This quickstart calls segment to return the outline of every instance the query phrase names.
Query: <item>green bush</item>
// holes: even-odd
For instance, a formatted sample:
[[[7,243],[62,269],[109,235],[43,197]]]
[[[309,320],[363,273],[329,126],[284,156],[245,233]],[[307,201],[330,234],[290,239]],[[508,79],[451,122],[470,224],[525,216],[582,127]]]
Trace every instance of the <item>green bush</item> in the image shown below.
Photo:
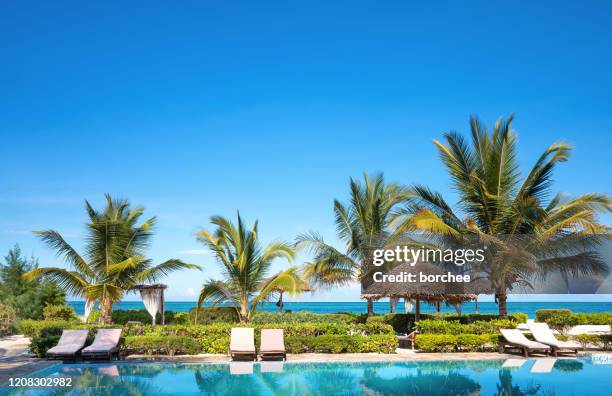
[[[43,315],[45,320],[55,320],[70,321],[74,321],[78,320],[77,316],[74,311],[72,307],[63,305],[49,305],[43,308]]]
[[[501,328],[516,328],[517,322],[507,319],[496,319],[489,321],[477,321],[466,324],[462,324],[457,321],[433,320],[422,320],[416,323],[416,327],[419,332],[425,334],[487,334],[496,333]]]
[[[396,333],[407,333],[416,328],[415,315],[402,313],[393,314],[389,313],[384,315],[376,315],[368,317],[366,315],[356,316],[352,317],[354,322],[363,323],[371,321],[382,321],[392,326]],[[443,321],[458,322],[463,325],[470,324],[477,322],[488,322],[500,320],[499,316],[494,314],[465,314],[461,315],[455,314],[420,314],[420,320],[438,320]],[[507,319],[517,323],[525,323],[528,318],[526,314],[522,313],[515,313],[510,315]]]
[[[125,338],[124,348],[132,352],[139,353],[144,353],[148,355],[155,353],[161,353],[169,356],[173,356],[178,353],[183,354],[196,354],[201,352],[202,346],[195,340],[189,337],[180,336],[143,335],[145,336],[130,336]]]
[[[574,313],[571,310],[567,309],[544,309],[540,310],[536,310],[536,321],[539,322],[547,322],[547,319],[551,317],[566,316],[570,316]]]
[[[44,357],[48,349],[52,348],[52,347],[56,346],[60,338],[60,335],[50,335],[43,337],[36,337],[32,338],[31,342],[30,349],[32,353],[39,357]]]
[[[418,334],[415,339],[415,347],[420,350],[427,352],[443,352],[466,351],[474,351],[495,350],[499,341],[499,334],[459,334],[455,335],[451,334]]]
[[[19,322],[19,329],[21,333],[28,337],[35,337],[40,336],[41,332],[44,331],[48,334],[60,336],[64,328],[70,328],[75,325],[75,322],[66,321],[58,320],[46,320],[40,321],[28,319],[25,319]]]
[[[431,352],[450,352],[455,350],[457,346],[457,336],[449,334],[418,334],[415,339],[415,347],[420,350]]]
[[[215,307],[213,308],[200,308],[198,312],[198,318],[197,325],[203,325],[217,323],[221,322],[230,323],[237,323],[239,320],[238,315],[234,307]],[[195,319],[197,308],[190,309],[188,314],[190,323],[195,324]]]
[[[594,347],[599,348],[602,346],[601,339],[599,335],[591,334],[581,334],[573,337],[583,348]]]
[[[346,314],[317,314],[307,311],[300,311],[298,312],[286,312],[282,313],[272,312],[257,312],[252,319],[252,323],[263,324],[270,323],[302,323],[306,322],[311,323],[319,323],[323,322],[330,323],[344,324],[353,322],[354,317]]]

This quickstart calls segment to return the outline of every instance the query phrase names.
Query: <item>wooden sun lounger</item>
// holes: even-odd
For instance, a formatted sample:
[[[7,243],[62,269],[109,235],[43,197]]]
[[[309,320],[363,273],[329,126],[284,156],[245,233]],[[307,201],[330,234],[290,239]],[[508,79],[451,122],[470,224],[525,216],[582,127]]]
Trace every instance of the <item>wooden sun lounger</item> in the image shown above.
[[[518,329],[500,329],[504,339],[500,341],[499,348],[499,353],[504,353],[506,349],[510,349],[512,348],[521,350],[524,357],[528,357],[530,353],[538,353],[550,354],[551,348],[547,345],[527,339]]]
[[[228,352],[232,359],[243,358],[248,358],[253,361],[257,359],[256,351],[254,341],[254,328],[232,328],[231,331],[230,347]]]
[[[547,323],[543,323],[529,322],[528,325],[531,332],[537,342],[550,346],[555,357],[562,352],[568,352],[578,354],[578,350],[582,349],[581,345],[574,341],[561,341],[556,338]]]
[[[286,352],[284,342],[284,334],[283,329],[262,329],[261,332],[260,357],[263,360],[267,358],[281,358],[286,361]]]
[[[61,359],[65,360],[72,359],[76,360],[85,345],[87,338],[88,330],[63,330],[62,334],[56,346],[48,350],[46,354],[48,359]]]
[[[119,346],[122,329],[99,329],[92,344],[82,350],[81,354],[83,358],[96,358],[112,360],[112,356],[116,356],[118,360],[120,358],[119,351]]]

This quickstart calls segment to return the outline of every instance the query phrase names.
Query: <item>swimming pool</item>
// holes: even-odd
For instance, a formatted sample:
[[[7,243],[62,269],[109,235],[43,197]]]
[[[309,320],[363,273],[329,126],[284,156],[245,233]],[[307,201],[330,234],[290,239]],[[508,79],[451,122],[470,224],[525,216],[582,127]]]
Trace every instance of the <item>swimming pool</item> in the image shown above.
[[[31,375],[36,378],[69,377],[72,382],[70,388],[1,388],[0,395],[135,395],[325,395],[349,395],[360,394],[383,395],[547,395],[610,395],[612,386],[612,360],[588,356],[577,359],[532,359],[436,361],[426,362],[379,362],[303,363],[286,362],[188,363],[132,363],[124,362],[108,364],[59,364]]]

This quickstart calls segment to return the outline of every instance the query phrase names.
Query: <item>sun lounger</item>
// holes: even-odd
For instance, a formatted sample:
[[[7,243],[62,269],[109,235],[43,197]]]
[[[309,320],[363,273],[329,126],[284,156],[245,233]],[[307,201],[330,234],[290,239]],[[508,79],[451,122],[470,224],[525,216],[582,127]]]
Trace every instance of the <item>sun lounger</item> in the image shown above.
[[[554,366],[557,359],[553,358],[538,358],[534,363],[530,371],[532,373],[550,373],[552,370]]]
[[[249,358],[254,361],[257,358],[254,341],[254,328],[231,328],[231,335],[229,353],[232,359],[241,357],[245,358]]]
[[[548,354],[550,350],[549,346],[541,343],[529,340],[517,329],[499,329],[505,340],[501,340],[499,345],[500,353],[504,352],[506,348],[513,348],[520,349],[525,357],[528,357],[530,352],[533,353],[539,352]]]
[[[47,351],[46,356],[50,359],[76,359],[85,345],[88,333],[88,330],[63,330],[62,334],[56,346]]]
[[[122,330],[120,329],[99,329],[92,344],[82,350],[81,354],[83,358],[107,358],[110,360],[115,355],[119,360],[119,343]]]
[[[266,358],[281,358],[286,361],[286,354],[284,342],[284,334],[283,329],[262,329],[261,333],[260,356],[262,360]]]
[[[546,323],[540,323],[532,322],[528,324],[531,332],[537,342],[548,345],[552,348],[553,355],[556,356],[560,352],[564,352],[568,351],[577,354],[581,346],[577,342],[571,341],[563,341],[557,340],[552,331]]]

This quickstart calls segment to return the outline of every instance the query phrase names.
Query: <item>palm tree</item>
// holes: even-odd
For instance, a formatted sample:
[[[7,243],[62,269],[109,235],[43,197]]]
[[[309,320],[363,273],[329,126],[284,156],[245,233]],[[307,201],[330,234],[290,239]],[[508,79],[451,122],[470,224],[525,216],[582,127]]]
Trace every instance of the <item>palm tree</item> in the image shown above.
[[[221,303],[230,303],[236,310],[241,323],[248,323],[256,309],[258,303],[262,302],[271,294],[281,290],[294,294],[301,291],[299,287],[302,283],[294,266],[270,276],[269,273],[273,260],[280,258],[286,258],[290,263],[295,256],[295,250],[288,244],[284,242],[272,242],[262,249],[258,239],[258,221],[249,231],[238,212],[236,225],[226,218],[214,215],[211,219],[211,223],[217,227],[213,233],[201,229],[197,234],[198,240],[208,247],[220,264],[225,280],[210,280],[204,284],[199,297],[195,320],[203,302],[209,302],[214,306]]]
[[[596,254],[589,250],[609,236],[609,230],[596,219],[597,212],[611,212],[611,199],[603,194],[590,193],[574,198],[567,198],[558,193],[550,200],[553,169],[560,163],[568,160],[571,149],[567,144],[555,143],[544,151],[525,178],[521,179],[516,154],[516,135],[510,126],[514,117],[510,116],[506,121],[498,120],[491,133],[475,117],[471,118],[471,144],[460,134],[452,131],[444,135],[445,143],[434,141],[459,198],[455,211],[440,194],[422,185],[412,186],[410,202],[394,219],[400,232],[419,231],[435,239],[453,243],[464,241],[469,238],[487,246],[486,265],[475,270],[484,273],[493,286],[500,316],[505,317],[507,292],[517,285],[529,285],[533,276],[543,276],[552,271],[560,271],[564,277],[597,274],[605,271],[607,267]]]
[[[96,211],[86,200],[85,204],[89,219],[86,225],[87,233],[84,255],[80,255],[57,231],[49,230],[35,232],[45,244],[56,251],[58,256],[63,258],[72,268],[70,270],[61,268],[37,268],[25,274],[24,278],[30,281],[41,277],[45,277],[53,280],[68,293],[79,297],[83,297],[88,301],[98,301],[101,307],[100,322],[104,324],[111,322],[112,305],[122,299],[126,292],[130,291],[132,287],[140,283],[154,282],[173,271],[188,269],[200,269],[197,265],[187,264],[175,258],[153,266],[151,259],[145,258],[145,252],[151,238],[156,220],[155,216],[138,225],[138,221],[145,210],[141,207],[132,208],[127,200],[115,200],[107,193],[105,209],[101,212]]]
[[[302,234],[297,237],[296,245],[307,249],[314,257],[313,261],[305,265],[305,275],[312,285],[325,288],[345,285],[353,281],[365,281],[373,267],[372,262],[372,254],[375,249],[391,248],[398,245],[404,236],[399,232],[389,230],[389,223],[399,205],[408,198],[407,190],[396,184],[386,184],[383,175],[379,174],[372,178],[365,174],[363,184],[351,178],[350,183],[351,198],[349,206],[345,206],[337,200],[334,201],[334,212],[338,238],[346,244],[344,251],[340,251],[330,245],[326,244],[321,236],[314,232]],[[368,298],[367,313],[373,314],[373,302]]]

